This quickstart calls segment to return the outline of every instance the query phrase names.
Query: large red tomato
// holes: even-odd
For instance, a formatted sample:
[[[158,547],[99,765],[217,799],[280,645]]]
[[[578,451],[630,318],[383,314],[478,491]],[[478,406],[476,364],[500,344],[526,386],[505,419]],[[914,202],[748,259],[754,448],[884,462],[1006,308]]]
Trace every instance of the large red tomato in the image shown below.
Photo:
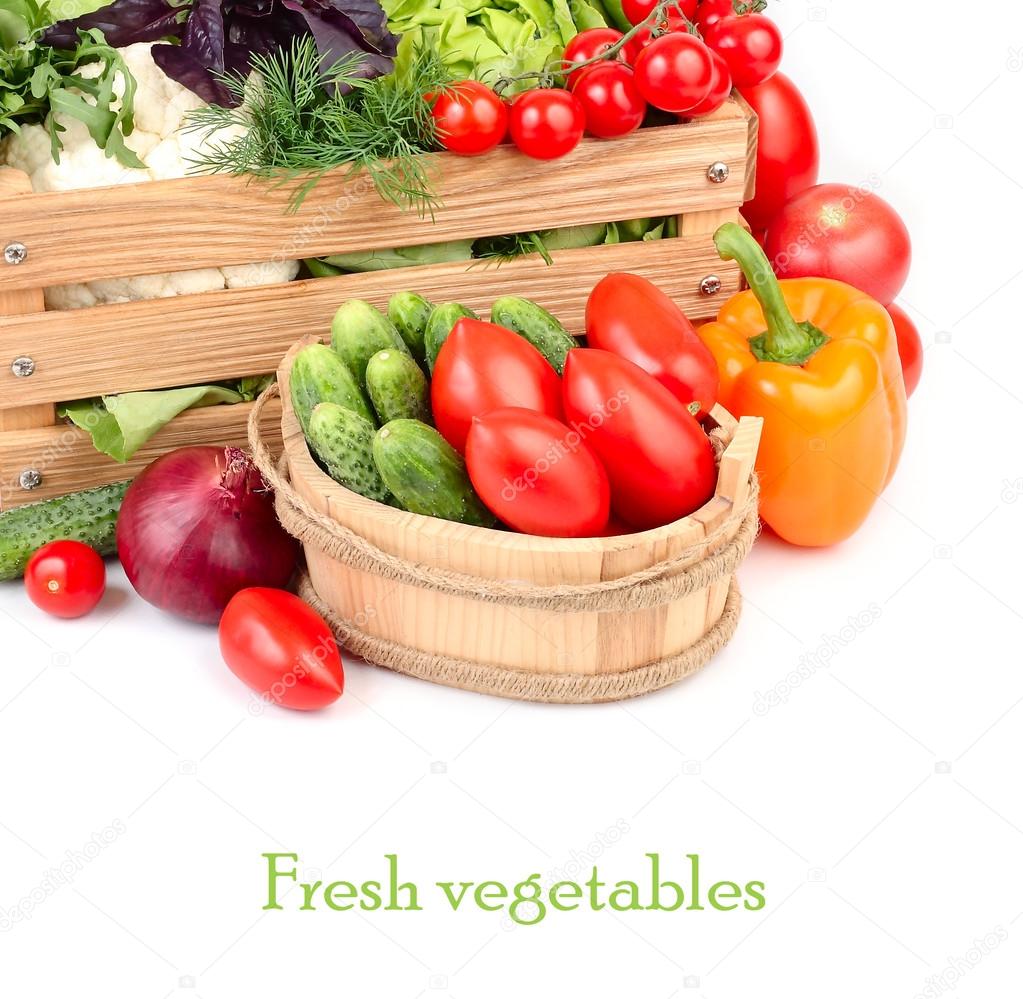
[[[623,520],[642,531],[674,522],[698,509],[714,495],[716,472],[713,450],[699,423],[667,388],[632,362],[607,351],[578,347],[568,353],[563,377],[566,415],[571,426],[590,444],[606,469],[610,481],[612,510]]]
[[[791,198],[817,182],[819,170],[819,146],[816,128],[809,108],[799,91],[788,77],[779,72],[757,87],[743,89],[741,93],[759,117],[759,133],[756,169],[756,195],[743,208],[743,214],[754,231],[767,228],[774,217]]]
[[[842,184],[822,184],[801,192],[783,207],[768,229],[766,251],[779,277],[790,278],[809,276],[831,278],[851,285],[887,307],[899,294],[909,274],[912,254],[909,232],[895,209],[878,196],[862,189]]]
[[[507,525],[525,534],[553,537],[597,537],[605,530],[610,515],[610,493],[607,473],[579,432],[546,415],[520,408],[497,409],[474,421],[467,438],[466,463],[474,487],[486,506]]]
[[[436,427],[451,445],[463,454],[472,420],[496,409],[512,406],[534,410],[560,420],[562,414],[560,379],[550,364],[537,349],[519,335],[500,326],[464,317],[457,322],[441,348],[434,367],[431,389],[432,408]]]
[[[686,406],[699,402],[701,416],[709,412],[716,401],[718,386],[718,370],[713,355],[699,337],[693,325],[678,306],[654,284],[639,275],[612,272],[594,287],[587,302],[585,319],[588,342],[591,347],[613,352],[630,360],[652,375]]]
[[[890,305],[887,310],[891,316],[896,333],[898,349],[903,370],[907,398],[911,396],[918,386],[922,375],[923,365],[923,347],[920,335],[916,326],[906,313],[899,306]]]
[[[343,663],[332,633],[320,615],[296,596],[284,590],[257,587],[240,590],[229,602],[219,623],[219,640],[222,656],[233,673],[268,702],[299,710],[314,710],[327,706],[342,696],[344,685]]]

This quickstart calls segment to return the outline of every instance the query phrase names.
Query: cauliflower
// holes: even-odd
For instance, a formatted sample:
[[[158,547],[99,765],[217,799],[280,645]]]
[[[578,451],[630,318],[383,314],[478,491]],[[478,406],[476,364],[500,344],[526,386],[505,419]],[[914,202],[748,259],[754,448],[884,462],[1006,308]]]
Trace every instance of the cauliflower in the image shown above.
[[[49,134],[43,125],[27,125],[0,145],[0,161],[27,173],[36,192],[62,191],[185,177],[189,163],[205,139],[201,134],[180,132],[187,113],[203,106],[202,99],[169,78],[153,63],[150,44],[138,43],[119,50],[138,87],[135,99],[135,131],[124,141],[148,165],[146,170],[127,168],[105,155],[79,120],[57,117],[66,130],[61,137],[65,148],[59,165],[52,160]],[[55,310],[76,309],[96,305],[176,296],[221,289],[271,284],[295,279],[299,263],[277,261],[108,280],[50,288],[45,291],[46,307]],[[235,137],[240,129],[221,129],[208,138],[214,143]],[[99,74],[99,66],[84,66],[81,75],[87,77]]]

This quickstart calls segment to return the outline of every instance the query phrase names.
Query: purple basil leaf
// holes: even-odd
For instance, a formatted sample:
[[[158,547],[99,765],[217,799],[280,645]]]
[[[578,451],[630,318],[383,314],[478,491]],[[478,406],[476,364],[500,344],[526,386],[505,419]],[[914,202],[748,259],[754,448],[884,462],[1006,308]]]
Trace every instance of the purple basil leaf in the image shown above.
[[[139,42],[150,42],[172,37],[179,37],[182,29],[180,18],[183,13],[182,8],[173,6],[166,0],[116,0],[111,5],[91,14],[53,24],[46,31],[43,37],[45,43],[59,49],[74,50],[78,44],[77,30],[98,29],[103,32],[106,42],[113,47],[122,47]]]
[[[250,0],[246,3],[240,3],[225,12],[226,41],[225,48],[225,66],[227,71],[236,75],[248,75],[254,56],[271,54],[279,49],[289,50],[295,37],[307,34],[307,29],[304,20],[299,16],[279,6],[271,15],[258,4]],[[268,5],[270,0],[263,0],[263,4]]]
[[[155,63],[167,76],[195,93],[208,103],[227,104],[237,103],[219,77],[225,72],[225,29],[221,0],[195,0],[181,37],[181,46],[165,45],[154,46],[151,53]]]
[[[325,66],[329,66],[348,53],[359,50],[367,54],[363,75],[369,77],[386,74],[393,69],[392,55],[396,52],[397,39],[387,31],[382,21],[383,14],[378,5],[375,13],[368,17],[359,0],[354,3],[352,13],[338,6],[338,0],[281,0],[284,6],[302,16],[315,40]],[[366,23],[363,27],[356,18],[360,18]]]

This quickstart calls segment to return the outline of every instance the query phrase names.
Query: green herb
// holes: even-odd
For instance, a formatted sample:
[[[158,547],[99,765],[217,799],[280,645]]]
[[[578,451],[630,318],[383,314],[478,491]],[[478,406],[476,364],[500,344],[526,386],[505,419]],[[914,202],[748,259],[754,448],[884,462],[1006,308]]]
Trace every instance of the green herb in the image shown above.
[[[39,36],[52,19],[46,2],[38,3],[34,0],[19,0],[1,24],[4,46],[0,51],[0,137],[5,132],[19,132],[22,125],[46,123],[50,136],[53,159],[59,163],[63,145],[60,134],[67,130],[56,121],[57,114],[81,120],[98,146],[126,167],[143,169],[144,165],[123,140],[134,131],[133,111],[136,83],[116,49],[106,45],[100,32],[95,30],[78,32],[79,43],[73,51],[59,50],[41,43]],[[92,64],[100,64],[99,74],[89,79],[81,76],[81,69]],[[123,80],[123,94],[119,99],[113,91],[118,76]]]
[[[354,173],[364,169],[382,198],[400,207],[431,215],[439,203],[434,191],[432,171],[418,155],[439,148],[426,94],[439,93],[449,84],[448,72],[432,50],[417,51],[408,75],[364,79],[365,56],[358,52],[348,54],[326,69],[311,37],[296,39],[291,48],[253,59],[257,77],[249,83],[237,76],[224,78],[224,85],[245,104],[237,108],[208,107],[189,113],[187,130],[204,132],[207,139],[199,159],[192,161],[192,172],[246,174],[283,181],[303,179],[292,204],[295,209],[325,172],[348,165]],[[208,138],[215,130],[234,126],[246,128],[243,136],[219,142]]]

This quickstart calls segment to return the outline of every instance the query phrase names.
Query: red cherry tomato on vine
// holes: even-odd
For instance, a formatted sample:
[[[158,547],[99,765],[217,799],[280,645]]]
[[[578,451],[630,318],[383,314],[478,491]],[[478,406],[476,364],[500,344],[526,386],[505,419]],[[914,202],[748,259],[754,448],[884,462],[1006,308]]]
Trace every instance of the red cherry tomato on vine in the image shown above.
[[[229,602],[219,622],[219,643],[223,658],[233,673],[266,701],[299,710],[316,710],[331,704],[342,695],[344,687],[343,663],[333,635],[323,618],[298,597],[284,590],[255,587],[241,590]]]
[[[707,29],[704,37],[706,44],[724,58],[729,68],[735,87],[750,87],[759,85],[775,74],[781,62],[783,51],[783,38],[780,30],[773,21],[761,14],[749,14],[738,16],[723,17]]]
[[[706,34],[707,30],[723,18],[736,15],[733,0],[700,0],[694,20],[701,33]]]
[[[819,146],[816,128],[809,107],[799,91],[789,78],[779,72],[758,87],[741,89],[741,93],[759,117],[759,131],[756,170],[756,196],[744,205],[742,213],[754,231],[766,229],[774,217],[791,198],[817,182],[819,167]]]
[[[607,351],[590,348],[577,348],[568,352],[563,378],[566,417],[570,425],[585,432],[586,440],[606,468],[611,487],[611,506],[617,516],[642,531],[671,523],[699,509],[713,495],[717,479],[713,450],[700,424],[668,389],[634,363]]]
[[[649,18],[660,0],[622,0],[621,5],[623,13],[629,23],[635,26]],[[681,27],[685,27],[685,20],[692,21],[696,14],[698,0],[678,0],[677,5],[669,9],[667,15],[669,22],[674,23]]]
[[[503,522],[521,533],[547,537],[596,537],[606,528],[610,512],[610,491],[607,473],[579,432],[548,416],[523,408],[502,408],[474,420],[467,439],[466,463],[474,488],[488,508]]]
[[[635,64],[636,83],[640,92],[649,103],[662,110],[678,114],[687,113],[702,102],[709,93],[714,81],[714,66],[708,49],[700,39],[687,33],[674,33],[655,38],[639,55]]]
[[[604,53],[623,37],[623,33],[612,28],[594,28],[579,33],[570,40],[564,51],[564,62],[568,64],[585,62]],[[573,89],[576,81],[585,70],[576,70],[569,74],[567,82],[569,88]],[[616,58],[620,60],[624,59],[624,53],[620,50]]]
[[[585,114],[587,131],[594,136],[607,139],[621,137],[637,129],[642,123],[646,113],[647,105],[636,85],[632,69],[620,63],[605,62],[586,69],[578,78],[573,88],[573,92],[580,102]]]
[[[902,365],[907,398],[911,396],[918,386],[921,378],[923,366],[923,348],[921,338],[917,327],[902,308],[894,304],[887,307],[896,331],[898,350]]]
[[[545,160],[558,158],[572,151],[580,141],[585,127],[585,114],[579,101],[568,91],[557,89],[536,89],[522,93],[514,99],[509,114],[509,130],[514,143],[521,152],[533,158]]]
[[[508,114],[506,106],[493,90],[476,81],[466,80],[454,84],[433,100],[432,113],[438,139],[445,149],[461,155],[478,155],[494,149],[503,139],[507,130]]]
[[[733,83],[728,66],[724,59],[712,49],[708,49],[714,68],[714,76],[710,91],[704,99],[684,116],[693,118],[708,115],[722,107],[729,97],[733,88]]]
[[[495,409],[512,406],[537,411],[557,419],[562,417],[560,380],[554,369],[538,350],[516,333],[487,322],[463,318],[458,321],[443,344],[436,360],[431,387],[431,401],[436,428],[457,451],[464,454],[468,435],[474,418],[483,416]]]
[[[829,278],[849,284],[887,307],[902,289],[910,271],[912,251],[908,229],[894,208],[872,192],[844,184],[821,184],[799,193],[781,209],[768,229],[766,251],[780,277],[793,278],[813,276]]]
[[[103,560],[92,548],[78,541],[60,540],[43,545],[35,552],[27,563],[24,575],[25,588],[30,600],[38,607],[47,613],[60,618],[77,618],[90,612],[99,602],[105,591],[106,572]]]

